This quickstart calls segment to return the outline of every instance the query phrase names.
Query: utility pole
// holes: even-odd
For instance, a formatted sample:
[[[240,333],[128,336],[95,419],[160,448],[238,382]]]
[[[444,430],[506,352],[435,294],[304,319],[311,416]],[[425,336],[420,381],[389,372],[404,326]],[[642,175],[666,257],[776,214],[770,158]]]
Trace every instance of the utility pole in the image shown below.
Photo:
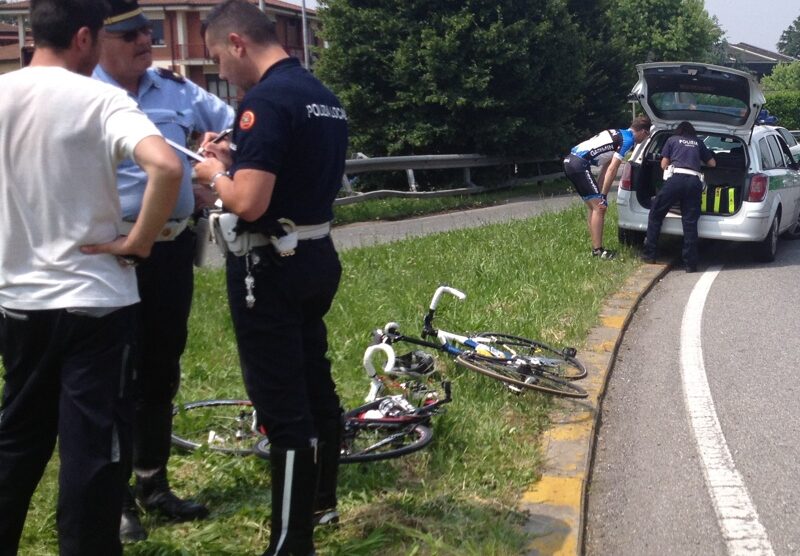
[[[303,43],[304,65],[306,69],[309,69],[309,54],[308,50],[307,29],[306,9],[306,5],[305,0],[302,0],[301,8],[302,20],[302,39]]]

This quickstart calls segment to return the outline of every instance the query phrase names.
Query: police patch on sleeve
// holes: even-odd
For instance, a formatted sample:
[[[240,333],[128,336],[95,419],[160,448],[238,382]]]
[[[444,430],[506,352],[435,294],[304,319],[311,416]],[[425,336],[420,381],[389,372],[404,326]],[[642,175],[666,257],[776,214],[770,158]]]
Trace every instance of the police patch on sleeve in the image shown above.
[[[241,116],[239,122],[239,128],[246,131],[253,127],[255,123],[256,118],[254,112],[250,110],[246,110]]]

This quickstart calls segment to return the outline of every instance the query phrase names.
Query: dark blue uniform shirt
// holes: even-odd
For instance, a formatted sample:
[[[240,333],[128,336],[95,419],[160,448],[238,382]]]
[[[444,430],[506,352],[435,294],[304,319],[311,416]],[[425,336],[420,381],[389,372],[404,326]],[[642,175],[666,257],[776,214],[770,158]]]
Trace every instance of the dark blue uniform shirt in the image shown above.
[[[671,164],[677,168],[681,168],[693,170],[699,172],[701,169],[701,162],[707,162],[714,156],[702,141],[695,137],[681,136],[672,135],[666,142],[662,150],[662,156],[669,158]]]
[[[254,169],[269,172],[277,177],[269,208],[259,221],[273,221],[279,218],[289,218],[299,225],[319,224],[333,219],[332,204],[341,185],[347,146],[347,117],[338,100],[323,84],[301,66],[296,58],[287,58],[270,67],[257,85],[246,94],[239,109],[234,134],[236,150],[232,173],[242,169]]]

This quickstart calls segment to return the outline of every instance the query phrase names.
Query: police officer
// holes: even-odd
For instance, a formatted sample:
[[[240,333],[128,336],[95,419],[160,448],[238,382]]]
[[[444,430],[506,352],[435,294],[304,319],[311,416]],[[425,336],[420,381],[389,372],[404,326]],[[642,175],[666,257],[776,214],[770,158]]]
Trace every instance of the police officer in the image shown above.
[[[133,308],[138,299],[135,273],[128,263],[146,256],[176,203],[182,164],[151,122],[122,91],[88,78],[100,54],[98,36],[106,12],[103,0],[31,0],[31,20],[36,49],[29,67],[0,76],[0,137],[4,138],[0,158],[0,352],[3,356],[4,384],[0,409],[0,555],[16,555],[30,499],[58,440],[60,459],[57,523],[60,555],[110,556],[123,554],[118,532],[123,494],[125,461],[130,457],[131,402],[127,394],[130,375],[129,353]],[[147,171],[147,195],[135,226],[121,238],[119,198],[114,182],[116,165],[125,157],[132,157]]]
[[[186,225],[194,209],[190,164],[184,155],[183,160],[184,171],[178,204],[162,231],[150,257],[136,268],[141,302],[137,309],[137,327],[135,355],[136,387],[133,470],[135,477],[135,496],[141,506],[149,511],[155,511],[173,520],[185,520],[206,517],[208,510],[195,501],[179,499],[170,489],[167,474],[167,463],[170,451],[172,400],[177,392],[180,378],[180,361],[187,339],[187,326],[193,290],[193,258],[196,236]],[[168,139],[184,146],[193,133],[215,132],[233,124],[233,109],[197,85],[168,70],[152,67],[152,27],[135,0],[112,0],[110,14],[101,33],[102,55],[93,75],[97,79],[124,89]],[[132,161],[128,160],[118,167],[117,176],[125,228],[137,219],[142,204],[146,179],[143,170]],[[127,496],[119,532],[124,542],[146,539],[132,496]]]
[[[647,233],[642,258],[646,262],[655,262],[657,254],[657,245],[663,220],[671,206],[676,202],[680,202],[683,231],[683,260],[686,272],[695,272],[697,268],[697,245],[698,235],[697,224],[699,220],[703,187],[701,169],[702,163],[711,168],[717,165],[712,153],[698,137],[696,131],[690,122],[682,121],[666,142],[662,150],[661,166],[665,173],[665,182],[653,201],[649,214]]]
[[[274,26],[266,15],[245,0],[227,0],[212,10],[204,25],[205,42],[212,59],[219,63],[220,76],[248,91],[238,110],[233,139],[236,146],[232,160],[228,144],[206,146],[217,158],[196,165],[196,174],[217,192],[226,209],[238,216],[239,240],[252,246],[245,254],[226,256],[228,293],[246,388],[271,441],[272,499],[271,538],[266,555],[312,555],[314,511],[318,522],[336,521],[336,476],[340,446],[341,411],[327,356],[327,334],[323,317],[328,312],[339,283],[341,267],[329,233],[332,205],[341,184],[347,145],[347,117],[337,98],[280,46]],[[292,247],[292,224],[277,220],[286,218],[294,223],[297,243]],[[282,240],[276,247],[270,243],[270,236]],[[318,472],[320,485],[315,496]]]
[[[587,223],[591,238],[593,256],[603,259],[613,259],[616,252],[603,248],[603,236],[605,213],[608,206],[607,197],[617,173],[619,167],[625,156],[635,144],[639,144],[649,135],[650,121],[646,116],[640,116],[634,120],[629,129],[607,129],[574,147],[563,163],[565,175],[573,184],[576,190],[587,206]],[[600,166],[599,185],[591,171],[591,166]]]

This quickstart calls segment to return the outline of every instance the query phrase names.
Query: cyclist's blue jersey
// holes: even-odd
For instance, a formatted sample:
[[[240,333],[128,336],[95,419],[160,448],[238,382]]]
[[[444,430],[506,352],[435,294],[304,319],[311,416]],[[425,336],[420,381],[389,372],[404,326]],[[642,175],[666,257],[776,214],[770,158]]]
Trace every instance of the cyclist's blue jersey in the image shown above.
[[[634,146],[635,142],[632,129],[609,129],[601,132],[571,149],[571,154],[581,158],[593,165],[598,165],[604,154],[609,154],[623,160],[626,153]]]

